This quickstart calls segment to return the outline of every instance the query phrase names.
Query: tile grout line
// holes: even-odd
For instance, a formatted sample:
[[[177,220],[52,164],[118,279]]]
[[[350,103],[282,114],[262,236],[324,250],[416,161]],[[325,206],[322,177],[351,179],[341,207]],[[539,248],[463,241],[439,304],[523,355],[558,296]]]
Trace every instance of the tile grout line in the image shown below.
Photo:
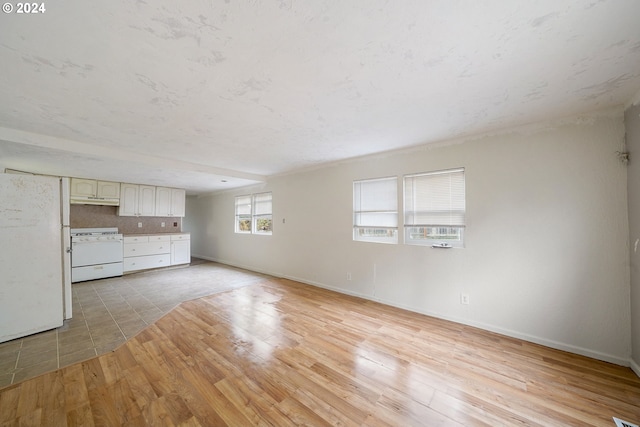
[[[86,320],[86,316],[84,314],[84,309],[82,305],[81,298],[74,289],[73,293],[76,299],[79,310],[81,312],[85,327],[89,335],[91,342],[92,349],[93,349],[96,356],[97,352],[95,350],[95,344],[92,336],[89,329],[89,326]],[[68,365],[60,366],[62,365],[60,361],[60,355],[58,361],[59,368],[67,366]],[[60,344],[58,338],[58,356],[60,353]]]
[[[164,311],[158,307],[155,303],[148,298],[137,290],[136,288],[129,284],[127,284],[131,290],[132,290],[137,294],[135,295],[142,298],[162,313],[164,313]],[[133,308],[126,297],[119,293],[118,294],[124,298],[127,303],[138,316],[144,322],[145,326],[152,325],[153,321],[151,323],[147,321],[137,309]]]
[[[20,340],[20,345],[19,349],[17,353],[16,360],[14,366],[13,371],[11,375],[10,385],[14,384],[15,378],[16,373],[18,369],[18,365],[20,358],[20,357],[24,343],[24,339],[22,337]]]
[[[126,335],[125,335],[117,321],[107,306],[102,298],[102,297],[96,290],[96,293],[98,297],[109,314],[109,315],[114,322],[118,328],[118,329],[125,340],[126,342],[127,338]],[[122,297],[119,293],[117,294],[121,297]],[[129,305],[128,303],[127,301],[127,305]],[[96,348],[96,352],[97,354],[97,350]],[[126,303],[126,298],[125,301]]]
[[[83,316],[83,319],[86,327],[89,334],[89,338],[91,339],[91,342],[95,355],[99,355],[97,353],[95,342],[85,314],[85,311],[81,301],[81,297],[78,297],[78,303]],[[95,289],[92,284],[92,289],[97,296],[97,292]]]

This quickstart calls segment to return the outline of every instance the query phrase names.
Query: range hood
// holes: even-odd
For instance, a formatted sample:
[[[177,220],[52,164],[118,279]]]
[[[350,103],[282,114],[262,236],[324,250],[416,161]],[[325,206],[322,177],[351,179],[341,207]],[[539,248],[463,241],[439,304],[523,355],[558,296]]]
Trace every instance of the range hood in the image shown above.
[[[70,198],[70,203],[73,204],[97,205],[118,206],[120,205],[120,198],[109,198],[90,196],[83,196],[75,195]]]

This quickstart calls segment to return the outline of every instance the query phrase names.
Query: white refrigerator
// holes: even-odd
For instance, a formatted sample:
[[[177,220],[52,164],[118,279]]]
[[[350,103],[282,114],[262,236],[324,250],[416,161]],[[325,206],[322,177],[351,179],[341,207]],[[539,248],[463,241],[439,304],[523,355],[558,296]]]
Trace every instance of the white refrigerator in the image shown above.
[[[70,256],[67,250],[70,245],[69,233],[68,178],[62,178],[15,174],[0,174],[0,342],[6,341],[61,326],[64,318],[71,318]]]

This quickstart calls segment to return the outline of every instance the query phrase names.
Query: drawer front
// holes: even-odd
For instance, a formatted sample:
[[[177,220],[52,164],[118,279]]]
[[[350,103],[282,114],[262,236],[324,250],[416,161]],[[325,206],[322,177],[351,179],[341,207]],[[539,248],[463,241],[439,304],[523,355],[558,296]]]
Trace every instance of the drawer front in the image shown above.
[[[146,243],[142,243],[124,244],[124,257],[140,256],[153,255],[166,254],[170,253],[170,242],[148,242]]]
[[[155,268],[166,267],[170,265],[170,254],[164,254],[162,255],[155,255],[141,256],[125,258],[123,268],[124,272],[127,272]]]
[[[167,242],[171,240],[170,235],[152,235],[147,237],[149,237],[149,242],[163,242],[167,241]]]
[[[177,234],[171,235],[171,241],[177,241],[186,240],[190,240],[190,234],[188,233],[184,234]]]
[[[124,240],[123,240],[125,244],[130,243],[144,243],[149,241],[148,236],[145,236],[142,235],[138,236],[124,236]]]

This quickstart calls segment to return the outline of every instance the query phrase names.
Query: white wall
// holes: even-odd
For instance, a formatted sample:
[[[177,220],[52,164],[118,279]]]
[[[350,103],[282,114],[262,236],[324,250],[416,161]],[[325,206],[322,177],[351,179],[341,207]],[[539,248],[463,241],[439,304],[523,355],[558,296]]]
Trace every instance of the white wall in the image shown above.
[[[623,147],[624,133],[623,113],[621,108],[557,122],[540,124],[473,139],[366,158],[299,173],[271,178],[261,186],[189,200],[187,214],[199,237],[193,241],[193,255],[293,279],[495,331],[628,366],[631,351],[630,328],[628,227],[626,197],[626,171],[615,155]],[[429,171],[462,166],[466,168],[467,215],[466,249],[441,250],[422,247],[352,242],[352,180]],[[274,217],[274,236],[234,235],[234,195],[273,191]],[[460,305],[460,292],[470,294],[470,305]]]
[[[630,250],[631,282],[630,296],[632,320],[631,324],[632,344],[632,366],[635,372],[640,376],[640,251],[640,206],[640,100],[636,105],[629,107],[625,113],[625,121],[627,148],[630,154],[630,159],[628,167],[628,197],[631,251]],[[636,241],[639,242],[636,247]]]

